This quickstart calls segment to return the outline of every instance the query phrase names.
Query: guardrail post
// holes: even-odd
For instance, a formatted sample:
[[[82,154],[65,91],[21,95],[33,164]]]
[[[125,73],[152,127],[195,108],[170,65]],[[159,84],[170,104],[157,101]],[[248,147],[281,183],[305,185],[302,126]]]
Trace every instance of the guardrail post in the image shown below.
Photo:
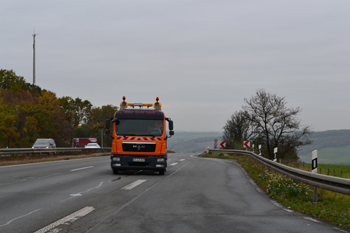
[[[312,151],[312,171],[313,173],[317,173],[317,150],[313,150],[315,151]],[[316,203],[318,198],[318,191],[316,186],[314,186],[313,191],[313,203]]]
[[[313,192],[313,202],[316,203],[317,203],[318,195],[318,190],[316,189],[319,189],[315,186],[314,185]]]

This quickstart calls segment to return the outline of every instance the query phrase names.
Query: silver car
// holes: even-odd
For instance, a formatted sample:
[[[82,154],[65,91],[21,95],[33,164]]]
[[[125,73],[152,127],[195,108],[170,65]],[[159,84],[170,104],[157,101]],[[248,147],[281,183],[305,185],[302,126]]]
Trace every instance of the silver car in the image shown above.
[[[47,139],[37,139],[35,143],[33,144],[32,148],[56,148],[56,146],[55,141],[51,138]]]
[[[100,146],[96,143],[89,143],[84,147],[87,148],[100,148]]]

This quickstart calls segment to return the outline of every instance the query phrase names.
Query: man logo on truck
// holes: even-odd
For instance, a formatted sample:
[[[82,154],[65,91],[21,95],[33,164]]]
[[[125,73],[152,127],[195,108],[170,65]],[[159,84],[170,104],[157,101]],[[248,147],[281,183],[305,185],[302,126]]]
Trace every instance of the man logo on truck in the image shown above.
[[[135,148],[137,148],[137,150],[141,150],[141,148],[145,148],[145,145],[144,145],[137,144],[132,146]]]
[[[152,170],[157,171],[162,175],[166,172],[167,164],[167,140],[174,134],[173,127],[173,121],[169,118],[165,117],[165,115],[161,110],[161,104],[157,96],[155,104],[147,103],[127,103],[124,95],[123,100],[120,105],[120,109],[116,111],[113,117],[106,120],[106,134],[111,134],[112,141],[111,162],[111,167],[114,174],[118,174],[119,171],[134,170]],[[168,121],[169,137],[166,133],[166,126],[165,121]],[[112,122],[112,130],[109,129]]]

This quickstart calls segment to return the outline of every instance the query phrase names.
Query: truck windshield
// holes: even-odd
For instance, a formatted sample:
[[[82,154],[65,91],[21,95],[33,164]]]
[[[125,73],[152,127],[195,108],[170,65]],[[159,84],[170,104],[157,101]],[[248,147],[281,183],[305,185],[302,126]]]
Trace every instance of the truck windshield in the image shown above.
[[[115,131],[117,135],[128,136],[161,136],[163,133],[163,121],[161,120],[130,119],[117,119],[116,124]]]

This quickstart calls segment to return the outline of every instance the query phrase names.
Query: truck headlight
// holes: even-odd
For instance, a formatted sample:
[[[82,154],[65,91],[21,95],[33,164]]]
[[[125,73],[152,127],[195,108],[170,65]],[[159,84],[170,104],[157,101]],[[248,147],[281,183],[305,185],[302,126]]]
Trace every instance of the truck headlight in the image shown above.
[[[116,162],[120,161],[120,158],[116,157],[114,157],[113,156],[112,161]]]
[[[158,157],[157,162],[165,162],[164,158],[159,158]]]

